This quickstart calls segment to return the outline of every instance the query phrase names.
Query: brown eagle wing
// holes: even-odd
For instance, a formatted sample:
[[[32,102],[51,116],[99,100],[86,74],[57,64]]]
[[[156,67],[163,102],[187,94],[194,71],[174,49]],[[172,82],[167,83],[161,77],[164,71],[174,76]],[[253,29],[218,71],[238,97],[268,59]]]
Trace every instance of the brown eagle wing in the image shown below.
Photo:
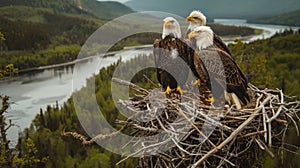
[[[222,50],[223,50],[231,56],[231,53],[229,49],[225,43],[223,41],[218,35],[214,33],[214,39],[213,40],[215,45]]]
[[[246,78],[240,69],[238,65],[234,61],[228,53],[218,48],[212,48],[210,49],[205,49],[198,52],[197,53],[197,54],[202,61],[206,69],[206,70],[210,77],[210,80],[214,80],[220,84],[223,88],[226,88],[227,92],[232,93],[232,92],[236,94],[241,101],[245,104],[250,100],[249,96],[247,93],[247,88],[248,82]]]
[[[187,53],[187,49],[188,45],[180,39],[176,38],[172,38],[171,36],[168,36],[163,39],[158,39],[154,41],[153,48],[153,53],[156,67],[157,71],[157,78],[160,83],[165,89],[169,84],[171,88],[172,89],[178,85],[183,86],[186,81],[188,76],[189,68],[187,62],[188,62]]]

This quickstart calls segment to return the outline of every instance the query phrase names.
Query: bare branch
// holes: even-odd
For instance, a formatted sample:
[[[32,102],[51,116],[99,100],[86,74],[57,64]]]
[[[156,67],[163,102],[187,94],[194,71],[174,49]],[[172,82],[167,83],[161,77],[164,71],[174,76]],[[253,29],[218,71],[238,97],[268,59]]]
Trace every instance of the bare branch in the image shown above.
[[[122,80],[117,78],[113,78],[112,81],[121,85],[127,86],[132,89],[136,91],[145,95],[145,94],[149,94],[150,93],[146,90],[130,82]]]

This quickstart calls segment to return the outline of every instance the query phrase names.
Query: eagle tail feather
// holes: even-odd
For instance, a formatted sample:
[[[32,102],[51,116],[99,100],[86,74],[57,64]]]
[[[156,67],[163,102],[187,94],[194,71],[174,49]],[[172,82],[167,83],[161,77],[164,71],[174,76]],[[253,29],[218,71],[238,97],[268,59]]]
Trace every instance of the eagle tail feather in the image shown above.
[[[241,107],[242,107],[239,99],[235,93],[230,93],[230,96],[232,100],[234,105],[235,105],[237,109],[241,109]]]

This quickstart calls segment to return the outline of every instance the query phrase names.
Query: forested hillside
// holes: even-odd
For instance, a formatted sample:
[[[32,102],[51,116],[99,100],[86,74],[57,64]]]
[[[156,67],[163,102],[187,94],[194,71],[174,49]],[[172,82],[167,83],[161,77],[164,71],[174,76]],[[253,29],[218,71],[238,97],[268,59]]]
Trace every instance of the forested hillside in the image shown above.
[[[50,0],[52,1],[46,0],[8,0],[10,1],[4,0],[0,0],[0,7],[11,6],[27,6],[37,8],[45,8],[54,10],[56,12],[66,13],[73,14],[81,14],[94,15],[101,18],[110,19],[126,14],[133,12],[130,8],[120,3],[116,2],[101,2],[94,0]]]
[[[119,165],[115,165],[122,157],[112,153],[103,149],[96,144],[83,146],[80,141],[70,137],[65,137],[61,135],[62,130],[75,131],[85,135],[84,131],[80,125],[76,115],[72,98],[71,98],[61,107],[48,107],[45,111],[41,110],[34,120],[30,128],[26,129],[19,141],[18,149],[19,153],[18,158],[24,158],[26,153],[26,139],[32,139],[37,151],[35,154],[30,154],[35,158],[41,159],[48,158],[45,162],[34,163],[31,167],[106,167],[134,167],[138,164],[136,159],[129,159]],[[249,44],[245,44],[239,41],[235,44],[230,45],[230,49],[233,53],[234,57],[250,80],[250,82],[262,88],[278,88],[283,89],[286,94],[296,96],[298,100],[300,96],[300,73],[299,58],[300,32],[287,31],[276,35],[269,39],[256,41]],[[100,70],[98,75],[94,76],[97,102],[102,112],[110,124],[117,128],[120,127],[114,122],[118,119],[125,119],[117,111],[112,100],[110,91],[111,85],[111,78],[115,69],[118,64],[114,64],[107,68]],[[300,150],[287,145],[286,148],[297,153],[296,155],[288,151],[284,152],[283,158],[277,158],[273,159],[261,156],[256,160],[265,167],[300,167],[299,158]],[[74,94],[80,94],[80,99],[77,100],[89,107],[91,97],[87,91],[93,83],[93,80],[87,80],[87,86]],[[293,145],[300,146],[300,138],[296,136],[295,129],[291,128],[287,134],[286,139],[287,143]],[[140,74],[136,76],[133,82],[137,82],[145,88],[150,88],[151,84]],[[141,56],[128,63],[142,66],[150,61],[147,56]],[[156,81],[153,69],[143,72],[154,81]],[[86,121],[92,121],[91,115],[85,116]],[[93,110],[92,114],[97,112]]]
[[[268,39],[255,41],[248,44],[244,44],[239,41],[234,45],[232,44],[229,46],[238,63],[240,63],[241,67],[250,81],[251,82],[261,88],[279,88],[283,89],[286,94],[291,95],[296,95],[299,99],[300,93],[300,49],[300,31],[294,32],[291,30],[287,30],[281,33],[277,33],[272,37]]]
[[[63,14],[56,13],[52,11],[41,9],[34,9],[30,7],[4,7],[0,12],[0,19],[1,31],[4,35],[6,40],[0,42],[0,49],[2,50],[0,56],[1,67],[11,63],[20,69],[64,62],[74,60],[80,50],[80,47],[94,30],[96,30],[100,24],[106,22],[101,20],[97,22],[74,16],[70,16]],[[57,51],[59,47],[64,52]]]
[[[79,3],[82,7],[82,8],[87,10],[88,11],[101,18],[104,18],[109,19],[124,15],[125,14],[127,14],[133,12],[133,10],[121,3],[120,3],[113,1],[106,1],[88,0],[76,0],[78,5]]]
[[[0,30],[4,35],[6,41],[0,41],[0,69],[3,69],[7,64],[12,64],[20,70],[42,66],[68,62],[76,59],[81,47],[92,33],[112,18],[131,12],[131,10],[120,3],[112,2],[100,2],[92,0],[66,0],[42,1],[16,0],[8,1],[0,0]],[[126,38],[109,50],[117,50],[121,49],[125,46],[145,44],[151,44],[155,38],[160,37],[156,34],[152,34],[147,33],[143,34],[139,34],[133,37]],[[255,30],[251,28],[216,25],[211,25],[217,34],[224,35],[250,35],[255,34]],[[121,33],[129,29],[128,25],[123,25],[116,28],[115,32]]]
[[[263,18],[261,18],[249,20],[249,22],[259,23],[266,24],[270,24],[285,25],[296,26],[300,26],[300,9],[294,11],[285,13],[271,17]]]
[[[21,70],[23,69],[36,67],[66,62],[76,59],[81,47],[90,35],[102,25],[112,18],[131,12],[131,10],[123,5],[118,3],[104,2],[100,2],[89,0],[80,1],[66,0],[60,1],[56,0],[52,1],[31,1],[27,0],[23,1],[15,0],[10,1],[0,1],[0,31],[4,34],[5,40],[0,42],[0,68],[2,69],[7,65],[12,63]],[[93,10],[103,12],[102,15],[94,13]],[[94,9],[84,8],[81,6],[86,5],[91,7]]]
[[[71,0],[59,0],[61,1],[55,0],[51,1],[43,0],[8,0],[10,1],[5,0],[1,0],[0,2],[0,6],[2,7],[7,6],[27,6],[39,8],[50,8],[58,12],[73,13],[80,13],[85,12],[79,8],[75,3],[75,1]]]

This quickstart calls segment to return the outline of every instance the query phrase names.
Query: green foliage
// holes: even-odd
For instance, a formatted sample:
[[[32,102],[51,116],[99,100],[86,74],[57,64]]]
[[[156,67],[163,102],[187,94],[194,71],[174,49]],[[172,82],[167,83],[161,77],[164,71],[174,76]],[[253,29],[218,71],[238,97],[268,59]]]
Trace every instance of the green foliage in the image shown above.
[[[5,39],[5,38],[2,32],[0,32],[0,41],[4,41]]]
[[[6,120],[5,113],[7,113],[8,108],[10,107],[9,98],[8,96],[4,96],[0,95],[1,102],[0,115],[0,167],[11,167],[12,163],[13,155],[12,150],[9,145],[10,141],[7,138],[7,132],[10,127],[14,125],[9,120],[9,124]]]
[[[284,32],[278,33],[269,39],[255,41],[248,44],[245,44],[238,40],[229,46],[236,61],[240,66],[242,70],[248,78],[251,83],[261,88],[271,88],[275,89],[278,88],[283,90],[285,94],[292,96],[297,96],[296,99],[300,99],[300,64],[299,66],[300,58],[300,54],[299,50],[300,42],[300,34],[291,30],[285,30]],[[288,149],[274,149],[272,153],[276,154],[275,160],[266,155],[263,155],[257,159],[259,163],[260,161],[263,167],[297,167],[299,164],[299,156],[292,153],[289,151],[295,151],[294,147],[288,145],[283,147]],[[292,144],[296,146],[300,146],[300,139],[297,135],[295,127],[290,127],[285,140],[286,144]]]
[[[10,103],[8,102],[10,97],[6,96],[0,96],[1,101],[2,105],[0,111],[0,135],[1,133],[0,140],[0,166],[3,167],[36,167],[38,163],[42,163],[46,161],[47,159],[48,158],[44,157],[40,159],[36,157],[36,155],[38,151],[32,139],[28,138],[28,136],[25,137],[25,143],[23,144],[21,140],[23,138],[19,138],[19,142],[17,147],[16,148],[17,152],[14,152],[14,149],[10,146],[10,142],[7,138],[7,131],[14,125],[11,121],[7,122],[6,123],[6,118],[4,115],[9,107]],[[13,65],[9,65],[6,67],[12,67],[13,69]]]
[[[232,44],[229,46],[236,60],[245,74],[248,78],[250,82],[257,86],[261,88],[271,88],[275,89],[278,88],[283,89],[284,93],[289,95],[300,96],[300,75],[299,77],[300,67],[299,62],[300,57],[299,53],[300,39],[300,34],[291,30],[285,30],[284,32],[278,33],[269,39],[255,41],[248,44],[245,44],[240,41],[236,41],[236,44]]]
[[[0,6],[2,7],[15,5],[13,6],[28,6],[42,8],[50,8],[57,12],[74,13],[78,13],[83,12],[73,3],[69,3],[72,1],[68,0],[62,0],[58,1],[52,0],[54,1],[40,0],[17,0],[9,1],[1,0],[0,3],[1,4]]]
[[[76,59],[81,48],[79,45],[58,45],[58,46],[44,50],[33,52],[1,52],[0,55],[0,69],[2,66],[3,70],[7,64],[13,63],[16,68],[17,66],[19,70],[22,71],[22,69],[31,68],[48,65],[67,62],[72,61]]]
[[[0,9],[0,23],[2,31],[6,35],[7,39],[4,43],[6,46],[7,50],[37,50],[49,48],[50,44],[56,44],[56,43],[65,45],[70,43],[75,44],[82,45],[91,33],[92,33],[98,28],[98,24],[103,22],[96,22],[92,20],[88,20],[80,17],[70,16],[63,14],[57,13],[43,9],[33,9],[29,7],[11,7],[7,9],[9,14],[11,10],[20,15],[29,15],[33,17],[38,16],[42,22],[30,22],[27,20],[22,20],[22,17],[16,17],[17,14],[13,14],[5,16],[5,9],[4,12],[4,16],[2,15]],[[23,14],[24,10],[29,11],[33,10],[33,13],[29,12]],[[57,41],[59,36],[60,40]]]
[[[283,25],[296,26],[300,26],[300,9],[297,10],[278,15],[273,17],[257,19],[250,20],[250,22],[260,23],[267,24],[274,24]]]
[[[3,33],[0,31],[0,51],[2,51],[6,49],[6,46],[4,42],[5,41],[5,37]]]
[[[0,3],[2,6],[0,12],[0,19],[1,31],[7,36],[5,41],[0,40],[0,66],[3,67],[8,64],[12,63],[21,70],[42,66],[66,62],[74,60],[80,50],[79,46],[83,45],[87,39],[97,28],[105,23],[108,19],[100,19],[92,15],[85,12],[90,11],[98,13],[113,11],[117,16],[129,10],[122,8],[119,3],[111,2],[99,2],[90,0],[74,1],[67,0],[59,1],[31,1],[27,0],[23,1],[15,0],[13,1]],[[125,46],[131,46],[143,44],[151,44],[155,39],[160,37],[161,35],[157,33],[141,33],[123,39],[113,46],[110,51],[120,50]],[[222,35],[246,35],[253,34],[254,30],[249,28],[229,26],[212,25],[215,31]],[[96,45],[86,49],[85,55],[90,56],[99,53],[106,46]],[[116,27],[116,30],[112,30],[112,34],[128,30],[130,27],[124,25]],[[77,11],[78,6],[82,6],[82,8],[93,8],[93,10],[86,10],[82,13]],[[65,48],[70,50],[59,52],[60,48]],[[11,4],[16,5],[18,6],[11,6]],[[114,8],[119,10],[113,10]],[[101,10],[96,9],[101,8]]]
[[[19,70],[17,69],[19,68],[15,68],[14,65],[15,64],[9,64],[5,66],[4,69],[1,70],[0,68],[0,79],[5,79],[6,76],[9,76],[11,80],[12,79],[13,79],[15,75],[17,75]]]
[[[267,156],[264,158],[263,159],[262,167],[265,168],[274,168],[276,166],[276,162],[274,162],[274,159],[269,156]],[[271,151],[274,152],[274,150]]]
[[[65,128],[69,131],[75,131],[87,136],[84,130],[79,123],[74,106],[74,102],[82,104],[82,110],[89,110],[80,118],[86,121],[90,128],[97,128],[101,123],[95,121],[93,115],[98,113],[97,109],[91,109],[91,97],[89,89],[95,81],[95,93],[98,104],[103,114],[108,122],[117,129],[120,127],[114,122],[118,119],[125,119],[117,110],[113,102],[110,89],[111,87],[111,78],[119,62],[106,68],[102,68],[99,72],[99,74],[90,79],[87,80],[87,86],[72,94],[79,95],[75,101],[71,97],[61,108],[48,106],[46,111],[41,110],[39,115],[37,115],[32,124],[30,131],[27,130],[29,136],[33,141],[38,151],[33,155],[37,158],[49,158],[43,163],[39,163],[38,167],[100,167],[114,167],[122,168],[133,167],[137,165],[137,159],[129,159],[115,167],[115,164],[123,158],[121,156],[110,152],[95,144],[88,146],[83,146],[80,141],[75,139],[72,137],[65,137],[60,134]],[[142,66],[149,62],[149,57],[145,56],[140,56],[122,66],[121,68],[127,68],[131,64]],[[139,77],[135,77],[135,81],[139,81],[138,78],[142,77],[141,73]],[[125,69],[123,69],[124,74],[126,74]],[[104,126],[100,129],[106,129]]]
[[[247,36],[251,35],[256,34],[255,29],[243,26],[230,26],[217,24],[209,23],[208,26],[211,26],[214,32],[219,35],[222,36],[236,35],[243,36]]]
[[[111,19],[132,12],[132,10],[126,6],[120,3],[116,2],[98,2],[95,0],[50,0],[52,1],[46,0],[14,0],[10,1],[4,0],[0,0],[0,7],[13,6],[28,6],[36,8],[45,8],[50,9],[56,12],[75,14],[83,14],[88,15],[90,16],[95,15],[101,18]]]
[[[0,11],[0,20],[1,30],[7,37],[5,41],[2,32],[0,35],[0,67],[4,68],[5,65],[12,63],[21,70],[24,69],[66,62],[74,60],[77,56],[80,50],[80,46],[84,44],[88,37],[101,25],[108,20],[103,19],[99,19],[91,15],[78,15],[79,13],[71,9],[64,12],[70,13],[72,14],[60,13],[62,9],[68,10],[69,6],[67,5],[74,5],[74,1],[65,0],[63,1],[20,1],[16,0],[14,1],[0,3],[3,6]],[[11,4],[20,5],[27,5],[25,6],[10,6]],[[40,7],[45,7],[43,8],[34,8],[31,6]],[[111,5],[106,6],[101,6],[103,9]],[[0,77],[4,77],[1,74]]]
[[[91,33],[95,31],[104,21],[90,17],[63,14],[54,12],[50,10],[40,8],[36,9],[31,7],[18,6],[4,7],[0,11],[0,19],[1,31],[7,36],[5,41],[0,40],[0,68],[4,68],[6,65],[11,63],[20,69],[30,68],[66,62],[74,60],[77,56],[80,50],[80,46],[84,43]],[[29,20],[29,18],[40,18],[36,20]]]
[[[38,163],[41,163],[46,162],[47,158],[45,157],[41,159],[38,159],[36,156],[36,155],[38,151],[36,147],[35,146],[34,142],[29,138],[28,137],[25,141],[24,148],[20,154],[18,155],[20,156],[15,156],[13,162],[14,166],[19,167],[36,167]]]
[[[300,159],[296,157],[295,157],[293,161],[294,164],[295,162],[295,167],[300,167]],[[296,153],[299,157],[300,153],[300,149],[299,148],[296,152]]]
[[[4,151],[8,150],[6,148],[6,144],[2,143],[1,145],[1,149],[0,162],[2,166],[6,163],[4,162],[7,162],[9,160],[6,156],[6,152]]]
[[[111,19],[116,17],[120,16],[133,12],[130,8],[126,6],[121,3],[114,1],[116,2],[112,2],[106,1],[108,2],[102,2],[94,0],[81,0],[77,2],[85,9],[92,12],[92,13],[101,18]]]

